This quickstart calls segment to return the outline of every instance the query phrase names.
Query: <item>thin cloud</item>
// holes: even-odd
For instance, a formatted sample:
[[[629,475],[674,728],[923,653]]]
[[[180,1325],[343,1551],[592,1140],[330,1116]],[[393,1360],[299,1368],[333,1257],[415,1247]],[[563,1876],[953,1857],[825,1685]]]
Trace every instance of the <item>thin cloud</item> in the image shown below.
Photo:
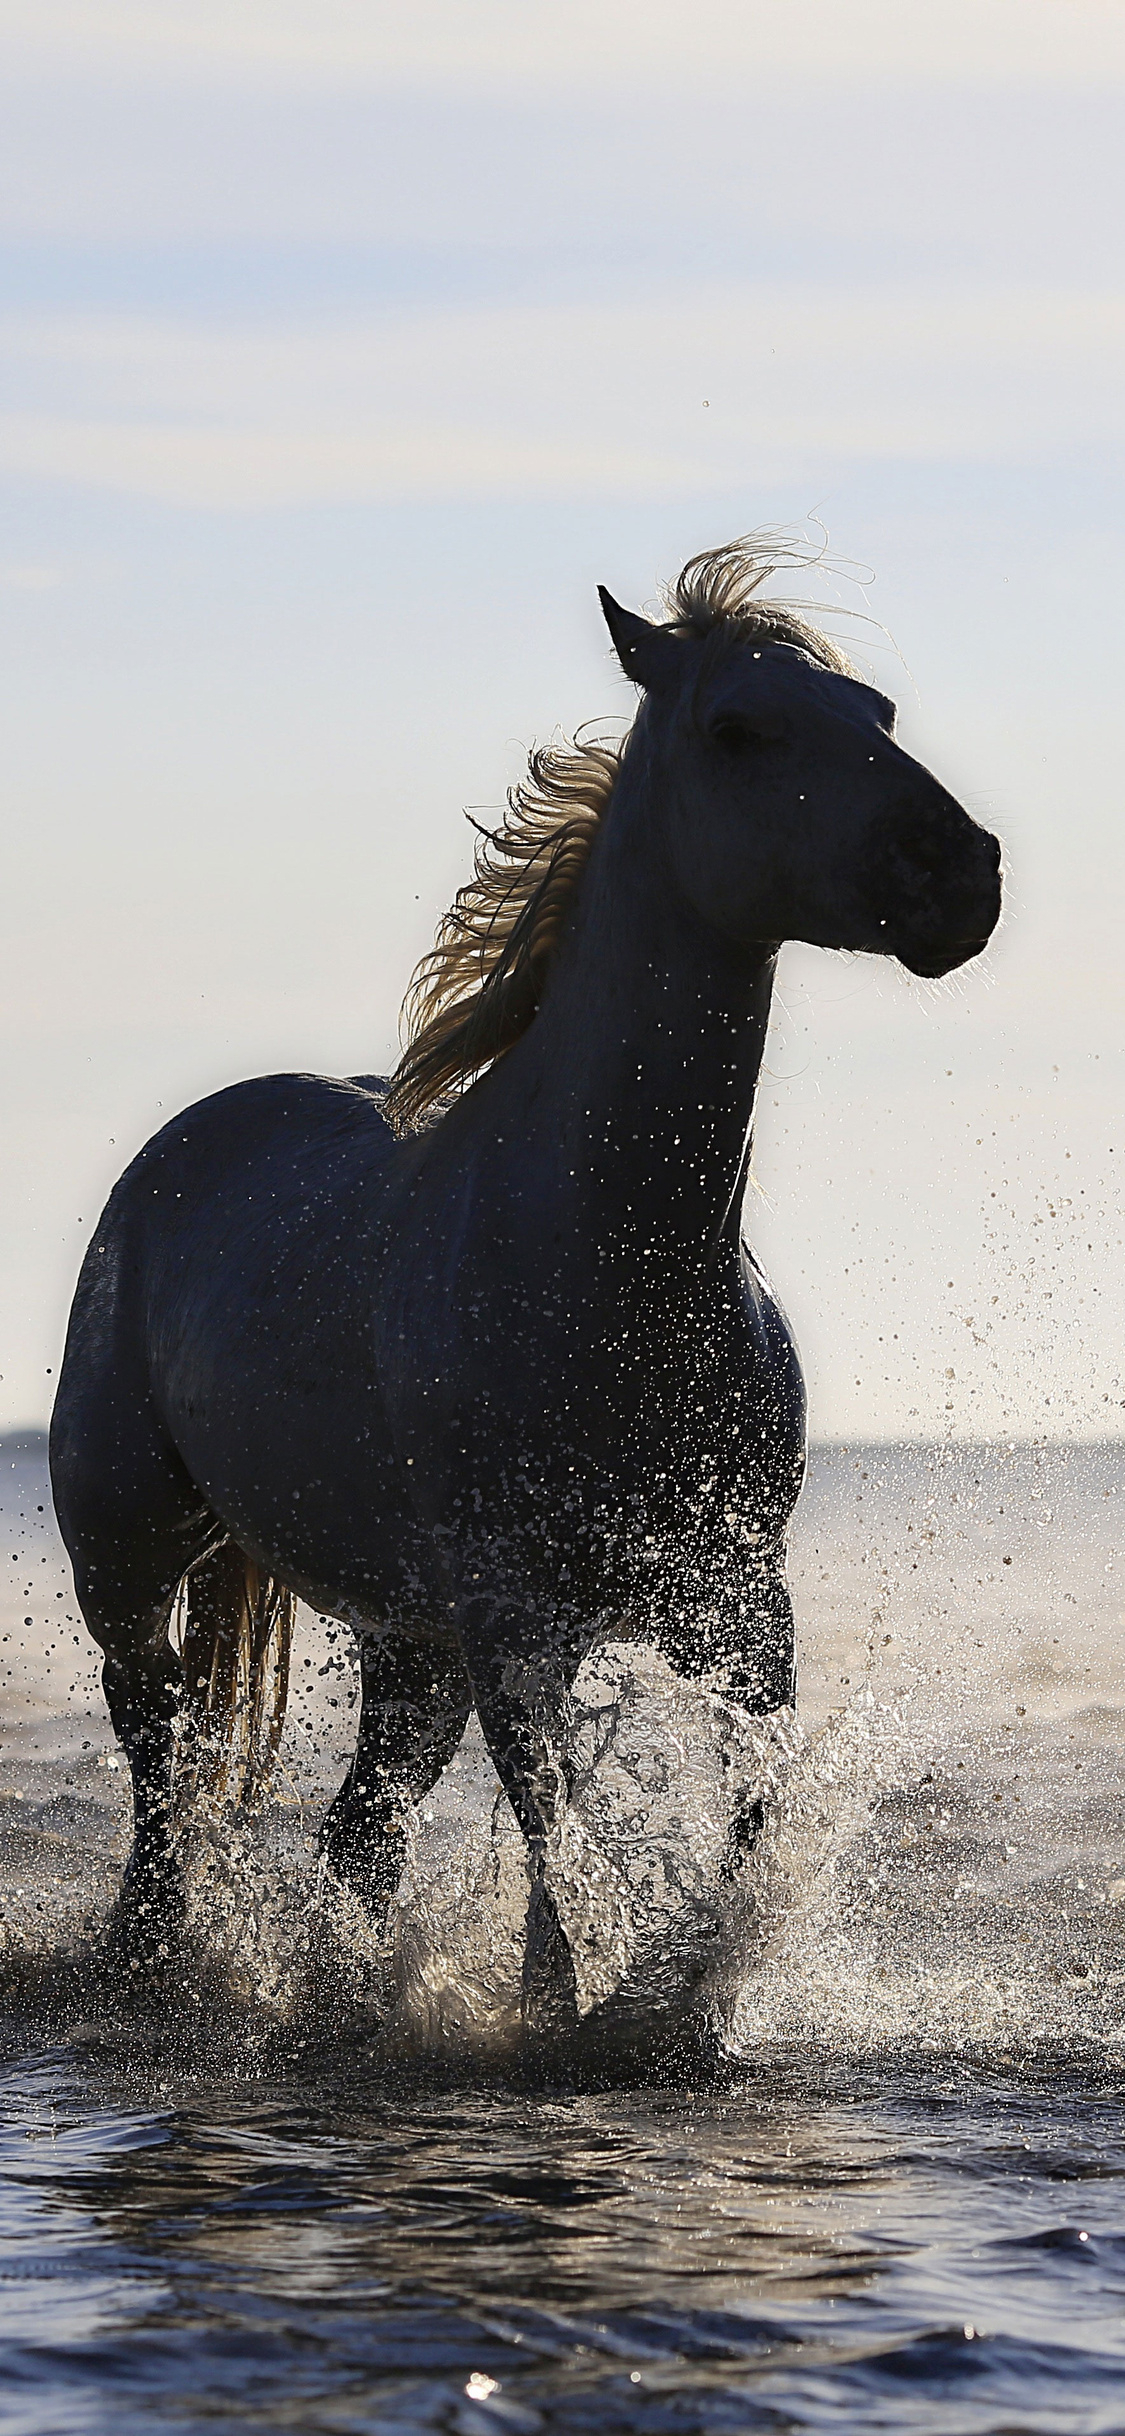
[[[10,564],[0,564],[0,589],[25,593],[42,593],[53,589],[62,581],[61,570],[49,565],[29,563]]]
[[[248,330],[109,316],[11,317],[3,331],[14,410],[0,420],[0,470],[204,507],[257,509],[329,501],[685,496],[745,478],[804,476],[807,467],[880,460],[1038,463],[1081,442],[1112,441],[1125,354],[1125,298],[1028,288],[814,290],[750,285],[711,293],[679,292],[628,309],[518,306],[351,319],[319,326],[314,348],[303,326]]]
[[[1125,18],[1113,0],[937,0],[929,7],[906,7],[898,0],[785,0],[699,0],[690,11],[674,0],[561,0],[550,9],[528,7],[525,0],[419,0],[410,10],[370,5],[370,0],[259,0],[8,0],[0,14],[0,34],[32,51],[90,58],[103,67],[184,69],[290,78],[360,76],[375,82],[457,82],[474,88],[588,86],[592,80],[717,82],[734,71],[888,80],[896,77],[1087,83],[1125,74]]]

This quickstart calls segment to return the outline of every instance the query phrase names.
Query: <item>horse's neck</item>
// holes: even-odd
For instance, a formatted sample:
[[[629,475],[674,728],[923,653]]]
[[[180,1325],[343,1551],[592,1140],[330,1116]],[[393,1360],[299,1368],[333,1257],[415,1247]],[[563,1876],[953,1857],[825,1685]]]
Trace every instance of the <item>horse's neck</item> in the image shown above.
[[[628,1248],[681,1243],[688,1254],[703,1255],[730,1217],[737,1223],[744,1156],[768,1024],[775,959],[774,949],[736,950],[703,926],[671,882],[652,805],[633,800],[597,843],[575,916],[528,1044],[535,1039],[537,1115],[555,1125],[561,1169],[594,1185],[602,1223]]]

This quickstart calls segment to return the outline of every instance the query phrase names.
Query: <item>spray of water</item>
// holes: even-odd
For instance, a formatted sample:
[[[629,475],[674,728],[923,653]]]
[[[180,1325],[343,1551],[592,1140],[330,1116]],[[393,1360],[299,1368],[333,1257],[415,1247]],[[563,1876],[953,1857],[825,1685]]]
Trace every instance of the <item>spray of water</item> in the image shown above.
[[[1112,1519],[1116,1472],[1107,1457],[1058,1463],[1012,1449],[895,1457],[879,1511],[876,1455],[841,1449],[830,1474],[836,1505],[811,1498],[794,1572],[809,1662],[803,1713],[756,1721],[731,1705],[720,1683],[684,1682],[654,1650],[613,1644],[593,1654],[578,1678],[568,1730],[574,1797],[549,1853],[548,1875],[574,1955],[586,2059],[629,2051],[644,2064],[658,2038],[689,2030],[749,2066],[795,2050],[830,2057],[972,2054],[1004,2058],[1119,2051],[1125,2035],[1125,1794]],[[290,1732],[266,1807],[241,1818],[188,1769],[178,1829],[186,1894],[186,1927],[155,1991],[105,1935],[130,1830],[127,1778],[75,1670],[73,1637],[61,1643],[74,1720],[25,1669],[19,1697],[39,1704],[0,1774],[0,2002],[17,2041],[37,2014],[59,2031],[78,2017],[144,2019],[196,2056],[206,2036],[241,2061],[358,2038],[380,2055],[504,2060],[521,2048],[519,1986],[528,1881],[522,1843],[475,1728],[410,1828],[398,1896],[380,1936],[317,1856],[318,1823],[354,1738],[355,1676],[345,1642],[304,1618]],[[742,1855],[731,1830],[758,1805],[762,1829]]]

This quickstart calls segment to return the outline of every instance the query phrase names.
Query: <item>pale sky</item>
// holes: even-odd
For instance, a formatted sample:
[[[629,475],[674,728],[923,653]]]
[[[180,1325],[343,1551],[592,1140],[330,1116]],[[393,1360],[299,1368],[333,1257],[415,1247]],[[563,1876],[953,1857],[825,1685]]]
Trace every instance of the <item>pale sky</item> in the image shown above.
[[[594,584],[643,604],[691,551],[759,524],[824,522],[838,569],[822,592],[877,621],[852,643],[901,705],[903,736],[1007,843],[1006,928],[983,962],[935,990],[865,960],[787,950],[761,1113],[752,1228],[799,1330],[817,1435],[1125,1432],[1123,902],[1118,707],[1125,8],[1076,0],[696,0],[511,0],[392,9],[367,0],[158,0],[21,5],[0,5],[0,320],[6,376],[0,404],[0,609],[6,694],[0,1425],[45,1418],[80,1251],[116,1172],[165,1114],[238,1075],[294,1065],[344,1073],[390,1062],[404,982],[471,856],[462,807],[498,806],[532,739],[632,710],[601,631]]]

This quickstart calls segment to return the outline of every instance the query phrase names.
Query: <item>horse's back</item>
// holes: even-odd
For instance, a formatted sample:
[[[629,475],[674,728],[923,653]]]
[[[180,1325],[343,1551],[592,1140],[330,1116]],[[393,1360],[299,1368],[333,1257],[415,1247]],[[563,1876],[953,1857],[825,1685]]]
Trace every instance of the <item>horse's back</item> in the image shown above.
[[[188,1107],[147,1142],[116,1184],[94,1234],[75,1296],[75,1315],[91,1304],[102,1311],[160,1264],[236,1258],[244,1236],[291,1229],[334,1188],[359,1194],[380,1187],[397,1145],[378,1104],[379,1077],[355,1082],[302,1074],[278,1074],[237,1083]]]
[[[370,1173],[378,1174],[392,1156],[397,1142],[380,1109],[384,1077],[335,1078],[297,1072],[268,1075],[236,1083],[193,1104],[154,1135],[124,1173],[107,1206],[106,1216],[138,1193],[146,1211],[150,1195],[159,1193],[161,1177],[166,1188],[196,1198],[222,1196],[238,1186],[247,1168],[268,1162],[274,1191],[286,1175],[297,1192],[307,1189],[311,1174],[327,1160],[348,1152]]]

